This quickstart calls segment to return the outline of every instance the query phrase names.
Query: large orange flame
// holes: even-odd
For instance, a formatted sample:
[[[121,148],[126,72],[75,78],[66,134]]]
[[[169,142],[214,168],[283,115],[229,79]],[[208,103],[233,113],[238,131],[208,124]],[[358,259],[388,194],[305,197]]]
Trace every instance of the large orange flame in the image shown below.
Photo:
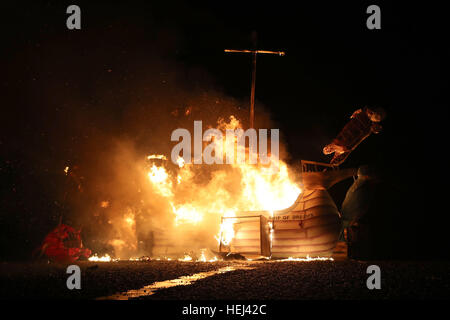
[[[246,164],[217,165],[213,171],[207,164],[202,167],[185,163],[182,158],[178,158],[176,170],[171,170],[162,162],[167,158],[163,155],[149,155],[147,159],[163,160],[158,164],[153,162],[147,173],[149,185],[158,196],[162,198],[173,215],[173,228],[196,227],[201,227],[211,233],[211,238],[221,241],[225,244],[229,244],[234,236],[233,226],[236,214],[241,211],[269,210],[270,211],[283,209],[290,206],[296,199],[301,191],[298,185],[290,177],[286,163],[279,161],[279,172],[275,174],[267,174],[267,166]],[[109,242],[118,252],[125,247],[132,248],[136,242],[136,237],[129,236],[135,231],[135,218],[132,212],[126,212],[121,220],[112,221],[120,231],[117,238]],[[232,115],[229,120],[219,119],[218,126],[220,130],[241,128],[241,123]],[[198,182],[199,172],[208,178]],[[228,218],[220,225],[221,216]]]

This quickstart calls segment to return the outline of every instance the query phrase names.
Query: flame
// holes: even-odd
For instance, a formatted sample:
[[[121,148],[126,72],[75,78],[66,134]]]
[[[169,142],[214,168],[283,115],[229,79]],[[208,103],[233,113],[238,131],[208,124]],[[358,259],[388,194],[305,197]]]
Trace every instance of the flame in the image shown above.
[[[235,235],[234,225],[236,221],[235,217],[242,211],[269,211],[280,210],[288,207],[294,203],[302,189],[290,178],[287,164],[279,160],[279,172],[275,174],[268,174],[268,167],[260,164],[234,164],[218,166],[200,166],[186,163],[182,157],[178,157],[177,166],[173,168],[168,164],[152,161],[150,167],[146,169],[148,189],[148,199],[158,198],[157,210],[165,213],[171,223],[165,223],[163,227],[169,230],[176,236],[171,238],[174,242],[184,233],[189,239],[189,233],[198,230],[205,233],[210,233],[210,241],[204,246],[213,246],[215,242],[213,238],[225,245],[229,245]],[[112,224],[116,229],[116,235],[108,243],[114,247],[117,257],[118,253],[137,249],[137,241],[135,215],[132,209],[126,209],[131,211],[127,212],[118,219],[112,219]],[[236,117],[230,116],[229,120],[219,119],[217,128],[221,130],[241,128],[241,123]],[[156,154],[147,156],[148,160],[156,159],[167,160],[166,156]],[[127,256],[139,254],[136,252],[131,252]],[[208,261],[205,257],[200,257],[201,261]],[[221,223],[221,217],[225,217]]]
[[[220,226],[219,237],[216,237],[217,240],[226,246],[228,246],[231,242],[235,235],[234,224],[237,220],[231,218],[236,216],[236,215],[234,211],[227,211],[229,212],[225,213],[224,217]]]
[[[111,262],[112,260],[112,258],[107,254],[103,255],[105,256],[100,257],[96,254],[88,258],[88,261],[95,262]]]
[[[223,118],[219,118],[217,122],[218,128],[220,130],[232,129],[233,130],[242,127],[239,120],[235,117],[236,116],[231,115],[228,122]]]
[[[175,220],[175,224],[178,225],[186,223],[194,224],[194,225],[199,223],[203,218],[202,214],[195,209],[197,208],[195,208],[188,204],[189,205],[185,205],[178,208],[172,205],[173,211],[176,215]]]
[[[100,206],[101,208],[105,208],[109,207],[109,201],[102,201],[100,202]]]
[[[186,261],[184,262],[188,261],[192,261],[194,259],[190,256],[188,255],[184,255],[186,256],[182,259],[179,259],[179,261]]]
[[[315,261],[333,261],[335,260],[331,257],[311,257],[308,255],[307,254],[306,258],[298,258],[288,257],[290,258],[279,260],[282,261],[302,261],[306,262]]]
[[[127,216],[125,219],[126,223],[131,227],[135,224],[134,217],[135,216]]]
[[[207,252],[207,249],[201,249],[200,251],[201,253],[199,257],[197,259],[195,255],[194,256],[186,254],[185,254],[183,258],[178,259],[178,261],[189,262],[214,262],[218,261],[218,259],[214,254],[213,258],[209,259],[208,260],[208,255],[210,258],[210,253]]]
[[[165,168],[161,166],[159,167],[154,164],[153,165],[148,173],[148,176],[151,182],[157,187],[156,189],[158,193],[165,197],[169,197],[173,196],[172,189],[172,183],[169,178],[169,176]]]
[[[279,173],[275,175],[268,175],[263,171],[254,166],[246,164],[239,166],[239,168],[242,174],[243,194],[244,199],[249,202],[249,207],[244,211],[270,210],[268,211],[280,210],[288,207],[293,204],[302,190],[294,183],[289,178],[287,165],[283,162],[280,161],[279,167],[280,167]]]
[[[200,258],[197,260],[200,262],[206,262],[207,261],[205,256],[204,252],[202,252]]]
[[[162,155],[151,155],[147,156],[148,161],[149,160],[154,159],[167,160],[166,156]]]
[[[273,216],[273,210],[279,210],[290,206],[296,199],[301,191],[297,184],[290,179],[287,165],[283,161],[279,161],[279,172],[275,174],[267,174],[268,168],[262,165],[240,164],[231,164],[232,173],[222,170],[214,172],[208,184],[198,186],[194,181],[195,175],[192,164],[186,164],[182,157],[178,157],[177,162],[179,169],[178,173],[172,177],[165,167],[153,164],[148,173],[148,177],[158,193],[166,198],[175,216],[175,226],[190,224],[191,225],[198,225],[205,220],[205,216],[211,214],[228,218],[223,220],[218,232],[219,236],[214,237],[227,246],[234,238],[234,230],[233,225],[237,220],[229,218],[235,217],[237,211],[247,211],[270,210]],[[240,121],[231,115],[228,122],[223,119],[218,119],[218,128],[221,130],[241,128]],[[229,180],[238,180],[237,191],[238,195],[231,195],[226,185]],[[180,202],[176,195],[178,190],[185,190],[188,201]]]
[[[181,168],[185,165],[185,161],[182,157],[178,156],[177,161],[178,166]]]

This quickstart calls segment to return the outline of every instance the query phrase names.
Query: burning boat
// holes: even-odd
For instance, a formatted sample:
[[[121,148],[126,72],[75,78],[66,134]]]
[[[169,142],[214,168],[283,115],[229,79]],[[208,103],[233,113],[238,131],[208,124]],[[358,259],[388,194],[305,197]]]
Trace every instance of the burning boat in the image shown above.
[[[354,175],[356,169],[347,169],[341,170],[336,166],[323,163],[308,161],[302,161],[302,179],[304,188],[293,205],[283,210],[271,211],[240,212],[236,217],[229,218],[224,217],[222,221],[223,225],[227,223],[231,225],[233,236],[232,240],[220,241],[219,252],[239,253],[247,257],[270,257],[277,258],[296,257],[300,258],[307,257],[329,257],[335,248],[342,229],[342,221],[341,216],[333,200],[326,190],[334,184]],[[220,236],[226,240],[227,235]],[[231,228],[222,228],[226,230]]]
[[[137,172],[139,191],[134,205],[109,209],[114,216],[107,221],[113,231],[106,240],[115,258],[126,258],[144,256],[176,259],[207,248],[216,251],[218,243],[220,255],[236,253],[249,258],[267,257],[282,258],[326,257],[332,254],[342,230],[342,218],[327,190],[335,183],[355,175],[356,169],[340,169],[337,165],[301,160],[301,185],[290,176],[287,164],[280,159],[278,173],[274,174],[263,165],[239,164],[230,164],[226,166],[197,166],[185,163],[180,156],[176,164],[168,161],[165,155],[150,155]],[[233,117],[229,121],[219,120],[220,129],[241,128],[240,123]]]

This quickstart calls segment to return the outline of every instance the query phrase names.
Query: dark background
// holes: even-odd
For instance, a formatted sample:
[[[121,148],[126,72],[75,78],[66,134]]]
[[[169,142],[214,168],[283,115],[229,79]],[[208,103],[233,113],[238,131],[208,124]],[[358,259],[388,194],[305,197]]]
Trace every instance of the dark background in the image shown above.
[[[297,4],[273,2],[222,2],[204,5],[157,1],[109,3],[33,1],[2,8],[1,28],[3,45],[0,53],[2,98],[0,149],[0,259],[28,259],[45,234],[57,224],[60,209],[55,202],[64,187],[60,172],[67,161],[76,163],[81,153],[91,152],[82,146],[98,132],[127,134],[120,124],[131,96],[139,97],[142,88],[130,86],[126,81],[139,81],[139,70],[150,70],[155,62],[161,60],[179,69],[178,81],[189,90],[190,86],[212,88],[223,91],[225,95],[246,102],[249,96],[251,61],[249,56],[223,54],[223,48],[251,48],[251,31],[258,31],[258,48],[285,51],[287,56],[259,56],[256,89],[256,117],[260,107],[268,111],[279,128],[290,153],[290,163],[295,165],[300,159],[330,161],[320,151],[343,127],[354,110],[366,105],[383,107],[387,113],[383,132],[368,138],[351,155],[343,167],[352,167],[367,163],[376,166],[395,191],[395,216],[391,224],[400,242],[397,246],[406,258],[448,258],[448,205],[446,185],[448,168],[447,154],[448,102],[443,90],[449,88],[443,65],[448,57],[445,8],[435,4],[413,5],[409,3],[390,4],[381,2]],[[66,7],[71,4],[79,4],[82,14],[82,29],[71,31],[66,28]],[[381,8],[382,30],[366,29],[366,7],[377,3]],[[329,190],[339,207],[352,181],[345,181]],[[74,109],[73,101],[81,102]]]

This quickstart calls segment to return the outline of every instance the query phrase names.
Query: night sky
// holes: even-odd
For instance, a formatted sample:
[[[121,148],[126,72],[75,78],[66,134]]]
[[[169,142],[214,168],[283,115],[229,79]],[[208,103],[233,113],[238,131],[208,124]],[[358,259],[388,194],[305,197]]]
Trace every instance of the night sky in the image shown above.
[[[388,4],[377,2],[300,4],[219,2],[215,5],[191,5],[179,2],[151,1],[116,4],[84,2],[76,2],[82,9],[82,30],[66,29],[66,6],[76,3],[61,1],[34,2],[5,6],[1,20],[2,46],[0,53],[2,102],[0,148],[0,259],[28,259],[45,234],[57,224],[60,208],[55,202],[60,200],[65,184],[61,171],[64,166],[82,163],[97,149],[93,145],[100,135],[107,143],[108,136],[145,137],[138,129],[131,131],[129,123],[133,118],[126,106],[136,103],[144,103],[166,76],[185,92],[215,92],[237,101],[246,115],[249,100],[251,69],[250,55],[224,54],[223,49],[251,49],[251,31],[257,31],[259,49],[286,51],[285,57],[263,55],[258,57],[256,88],[256,122],[260,110],[267,112],[280,131],[289,153],[289,163],[294,165],[302,159],[328,162],[329,158],[321,153],[324,145],[331,141],[356,109],[366,106],[383,107],[387,113],[382,133],[371,136],[352,153],[343,167],[355,167],[366,163],[377,167],[386,181],[398,194],[394,227],[409,258],[449,258],[446,222],[450,206],[445,182],[448,174],[447,146],[448,116],[448,75],[443,73],[449,56],[445,11],[437,5]],[[379,4],[382,14],[382,30],[366,29],[366,7],[371,4]],[[344,181],[330,191],[339,207],[352,181]],[[172,108],[169,98],[160,104],[163,109]],[[159,128],[145,128],[147,135]],[[215,113],[213,104],[207,113]]]

